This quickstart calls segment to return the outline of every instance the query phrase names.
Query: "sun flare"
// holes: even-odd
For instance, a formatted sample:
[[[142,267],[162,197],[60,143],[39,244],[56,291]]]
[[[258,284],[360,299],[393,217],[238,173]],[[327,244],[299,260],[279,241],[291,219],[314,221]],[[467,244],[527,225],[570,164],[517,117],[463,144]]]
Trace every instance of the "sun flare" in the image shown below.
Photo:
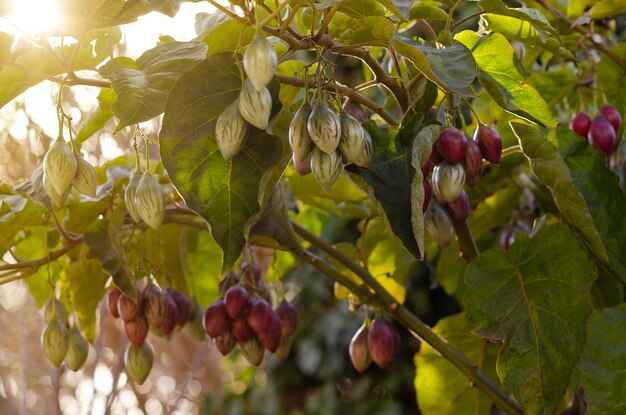
[[[19,30],[28,35],[46,34],[58,28],[59,18],[56,1],[54,0],[12,0],[11,9],[11,13],[9,19]]]

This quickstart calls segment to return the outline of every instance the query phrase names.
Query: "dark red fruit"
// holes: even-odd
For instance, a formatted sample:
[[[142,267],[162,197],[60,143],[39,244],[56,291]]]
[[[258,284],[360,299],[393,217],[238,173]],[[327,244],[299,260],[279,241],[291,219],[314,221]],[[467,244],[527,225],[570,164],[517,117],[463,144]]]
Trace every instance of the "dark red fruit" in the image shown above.
[[[212,338],[216,338],[225,332],[229,328],[230,320],[226,311],[225,305],[223,299],[218,299],[208,307],[204,314],[203,322],[206,333]]]
[[[170,293],[178,309],[178,318],[177,325],[183,326],[192,319],[193,312],[193,307],[191,301],[182,293],[176,290],[170,291]]]
[[[600,110],[600,114],[606,118],[613,127],[616,133],[618,132],[621,124],[622,120],[620,113],[613,107],[609,105],[603,105]]]
[[[107,296],[107,305],[109,310],[111,314],[115,319],[119,318],[118,303],[119,298],[122,292],[119,288],[113,287],[108,291]]]
[[[282,328],[281,323],[277,315],[272,311],[272,320],[269,329],[264,332],[258,333],[258,337],[264,347],[272,353],[275,353],[279,346],[281,338],[282,332]]]
[[[224,276],[224,277],[220,279],[218,283],[219,291],[220,295],[224,295],[225,292],[230,288],[237,285],[240,280],[239,276],[235,272],[231,271]]]
[[[159,329],[162,334],[166,336],[170,334],[174,329],[177,324],[179,316],[178,308],[172,296],[167,293],[165,294],[166,301],[166,319],[164,323],[159,326]]]
[[[250,327],[246,321],[246,316],[243,314],[232,320],[231,326],[231,330],[234,337],[240,342],[244,342],[250,339],[255,333],[251,327]]]
[[[393,360],[399,346],[399,336],[396,329],[389,323],[382,319],[375,319],[372,323],[368,335],[368,346],[369,352],[374,363],[381,368],[386,367],[391,360]]]
[[[430,168],[439,164],[444,161],[444,159],[438,151],[437,148],[437,143],[434,143],[432,147],[431,153],[428,160],[430,163]]]
[[[298,313],[296,308],[289,302],[283,300],[278,306],[275,311],[280,321],[282,330],[282,335],[285,336],[290,335],[294,333],[297,327],[298,323]]]
[[[502,141],[497,131],[493,128],[489,126],[481,126],[476,131],[474,140],[476,141],[480,149],[484,159],[494,164],[499,164],[502,153]]]
[[[262,271],[260,265],[256,263],[252,263],[242,262],[240,270],[241,279],[244,284],[253,284],[254,286],[258,285],[261,281],[261,277]]]
[[[124,322],[124,327],[126,335],[129,341],[134,345],[138,347],[142,345],[146,339],[149,331],[149,325],[148,321],[144,315],[140,313],[140,315],[133,319],[127,322]]]
[[[468,179],[473,178],[472,183],[477,182],[482,172],[482,153],[478,145],[474,140],[468,140],[464,161],[464,166],[466,173],[466,182],[471,181]]]
[[[436,143],[439,154],[445,159],[453,164],[460,163],[464,159],[467,143],[467,137],[457,129],[452,127],[448,127],[443,130]]]
[[[167,315],[168,311],[167,296],[161,289],[154,285],[150,285],[144,290],[143,295],[145,307],[144,308],[144,312],[149,323],[151,326],[158,327],[166,323],[168,317]]]
[[[422,208],[422,212],[425,213],[427,210],[429,205],[432,198],[432,189],[430,183],[426,178],[423,182],[424,194],[424,199]]]
[[[594,149],[601,151],[607,155],[608,155],[614,150],[616,136],[614,128],[606,118],[602,116],[597,116],[592,122],[588,135],[588,140]]]
[[[118,299],[118,313],[124,322],[130,321],[140,315],[143,310],[143,298],[141,293],[137,292],[137,301],[135,302],[123,292]]]
[[[257,333],[265,332],[270,328],[272,321],[272,316],[273,312],[267,301],[258,296],[254,296],[251,301],[246,313],[246,320],[249,326]]]
[[[236,340],[229,329],[228,329],[215,338],[215,343],[216,347],[224,356],[231,352],[236,344]]]
[[[430,173],[432,166],[432,164],[430,160],[426,160],[426,161],[421,167],[421,171],[423,175],[424,178],[427,178]]]
[[[240,286],[235,286],[228,289],[225,294],[224,301],[228,315],[232,318],[234,318],[244,313],[248,305],[249,301],[249,295],[247,291],[244,287]]]
[[[591,125],[591,120],[586,114],[581,112],[576,115],[571,121],[569,127],[573,132],[582,137],[586,139]]]
[[[469,212],[469,201],[466,191],[462,190],[458,198],[451,202],[447,202],[446,205],[448,211],[453,219],[458,222],[465,222],[468,216]]]

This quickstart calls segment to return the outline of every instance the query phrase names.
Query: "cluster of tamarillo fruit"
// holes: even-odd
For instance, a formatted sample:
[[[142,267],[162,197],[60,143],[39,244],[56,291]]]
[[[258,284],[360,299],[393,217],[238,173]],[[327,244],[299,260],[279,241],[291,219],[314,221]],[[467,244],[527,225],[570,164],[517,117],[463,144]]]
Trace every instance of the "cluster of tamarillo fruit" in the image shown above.
[[[367,317],[364,322],[354,335],[349,346],[349,355],[353,366],[359,373],[363,372],[371,365],[372,361],[381,368],[386,367],[395,357],[398,352],[400,341],[400,336],[397,330],[392,324],[381,318],[377,318],[372,321]]]
[[[609,105],[605,105],[600,108],[599,114],[592,120],[588,115],[583,112],[578,113],[570,122],[570,128],[573,132],[587,140],[594,149],[601,151],[608,157],[617,147],[619,140],[617,136],[622,120],[620,113],[613,107]]]
[[[59,206],[63,205],[72,188],[75,188],[77,191],[90,197],[96,197],[97,183],[96,172],[93,166],[82,157],[79,152],[75,151],[60,137],[49,148],[44,157],[42,182],[44,190],[53,203]]]
[[[473,140],[454,127],[448,127],[444,128],[433,146],[430,157],[421,168],[423,176],[424,200],[422,209],[425,214],[425,229],[436,243],[446,247],[451,242],[454,230],[453,221],[461,223],[467,219],[470,206],[467,194],[463,189],[465,184],[475,186],[480,179],[483,167],[483,159],[494,164],[499,164],[502,154],[502,141],[497,131],[492,127],[484,125],[477,128]],[[430,183],[428,179],[430,174]]]
[[[203,322],[207,334],[215,340],[216,348],[224,355],[230,353],[238,343],[241,354],[254,366],[261,365],[266,349],[281,360],[286,358],[291,348],[292,342],[292,336],[298,326],[298,314],[296,308],[284,299],[273,311],[269,294],[261,278],[261,268],[256,264],[243,263],[240,275],[232,272],[220,281],[220,297],[211,304],[204,313]]]
[[[54,365],[58,367],[64,362],[67,368],[73,371],[78,371],[84,364],[88,356],[89,344],[76,326],[70,325],[67,311],[63,304],[55,298],[51,298],[44,306],[44,319],[47,323],[41,335],[41,345],[47,359]]]

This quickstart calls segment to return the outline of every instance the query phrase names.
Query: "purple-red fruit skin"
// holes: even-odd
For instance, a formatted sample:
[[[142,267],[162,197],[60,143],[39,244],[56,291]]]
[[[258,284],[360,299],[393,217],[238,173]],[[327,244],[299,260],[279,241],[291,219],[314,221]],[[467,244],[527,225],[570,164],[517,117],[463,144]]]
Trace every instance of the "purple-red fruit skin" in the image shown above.
[[[234,318],[245,312],[249,302],[249,295],[247,291],[244,287],[240,286],[235,286],[228,289],[224,297],[224,301],[228,315],[232,318]]]
[[[453,164],[460,163],[464,159],[467,143],[467,137],[457,129],[452,127],[446,127],[441,133],[436,143],[439,154],[445,159]]]
[[[246,321],[246,317],[242,314],[232,320],[231,326],[231,330],[234,337],[240,342],[244,342],[250,339],[255,333],[251,327],[250,327]]]
[[[238,284],[240,280],[239,276],[235,273],[235,272],[231,271],[228,273],[222,278],[218,281],[219,293],[222,295],[230,288]]]
[[[145,307],[144,312],[150,324],[155,327],[159,327],[167,322],[167,298],[165,293],[161,289],[154,285],[150,285],[144,290],[143,295]]]
[[[430,183],[426,178],[423,182],[424,194],[424,199],[422,209],[422,211],[424,214],[427,210],[431,200],[432,196],[432,189]]]
[[[247,282],[252,283],[255,285],[260,284],[262,271],[261,266],[257,263],[251,263],[243,262],[241,265],[241,279],[244,283]]]
[[[466,183],[469,178],[479,178],[482,172],[482,160],[483,156],[479,146],[476,142],[470,139],[468,141],[465,155],[464,160],[464,165],[466,173]]]
[[[113,287],[108,291],[107,296],[107,305],[110,312],[112,316],[116,319],[120,317],[118,309],[118,302],[120,295],[121,297],[122,292],[119,288]]]
[[[368,346],[369,352],[374,363],[381,368],[386,367],[396,354],[399,346],[399,336],[396,329],[389,323],[381,319],[375,319],[372,323],[368,335]]]
[[[489,126],[481,126],[476,130],[475,139],[480,149],[484,159],[494,164],[499,164],[502,153],[502,141],[497,131],[493,128]]]
[[[608,155],[614,150],[616,136],[614,128],[606,118],[602,116],[597,116],[592,122],[588,135],[588,140],[594,149],[601,151],[607,155]]]
[[[225,330],[225,331],[215,338],[215,343],[216,347],[220,352],[224,356],[231,352],[236,344],[236,340],[229,329]]]
[[[119,315],[125,323],[139,316],[143,309],[143,298],[141,293],[137,292],[137,302],[133,302],[133,300],[124,293],[121,294],[118,300],[118,311]]]
[[[439,164],[444,161],[444,159],[441,155],[437,149],[437,143],[434,143],[432,147],[431,153],[427,162],[430,162],[430,168]]]
[[[215,338],[219,336],[228,330],[230,321],[229,317],[226,311],[225,305],[223,299],[218,299],[209,306],[205,312],[203,319],[203,322],[206,332],[210,337]]]
[[[169,294],[165,294],[167,311],[166,315],[166,319],[164,323],[159,327],[160,332],[164,335],[169,335],[173,330],[177,324],[179,316],[178,308],[173,298]]]
[[[258,333],[257,337],[266,349],[272,353],[275,353],[279,346],[282,335],[282,328],[281,323],[277,315],[272,311],[272,320],[269,328],[264,332]]]
[[[133,319],[127,322],[124,322],[124,326],[125,332],[129,341],[134,345],[138,347],[143,344],[148,334],[149,330],[149,324],[146,318],[142,313],[140,315]]]
[[[578,135],[586,139],[591,125],[591,120],[586,114],[581,112],[576,115],[571,121],[569,126],[572,131]]]
[[[273,312],[267,301],[258,296],[254,296],[251,301],[246,313],[246,320],[249,326],[257,333],[266,332],[270,327],[272,323],[272,316]]]
[[[469,212],[469,201],[466,191],[462,190],[458,198],[450,202],[446,203],[449,212],[451,217],[456,221],[462,223],[467,219]]]
[[[600,114],[606,118],[613,127],[616,133],[618,132],[621,124],[622,120],[620,113],[613,107],[609,105],[603,105],[600,110]]]
[[[278,306],[275,311],[280,321],[282,329],[282,336],[294,334],[298,324],[298,313],[296,308],[290,303],[285,300],[283,300]]]
[[[170,293],[177,306],[178,310],[178,318],[177,325],[183,326],[192,319],[193,311],[193,307],[191,301],[183,294],[176,290],[174,290]]]

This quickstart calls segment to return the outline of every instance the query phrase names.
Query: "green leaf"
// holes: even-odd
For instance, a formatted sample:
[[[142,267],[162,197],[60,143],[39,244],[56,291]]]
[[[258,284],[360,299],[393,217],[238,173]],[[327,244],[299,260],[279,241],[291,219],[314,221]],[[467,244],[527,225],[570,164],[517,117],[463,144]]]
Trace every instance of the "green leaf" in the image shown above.
[[[626,338],[623,331],[626,326],[626,305],[622,303],[619,307],[598,310],[594,312],[589,320],[587,328],[587,342],[578,366],[582,374],[582,382],[585,389],[589,415],[622,415],[626,409]]]
[[[622,0],[600,0],[588,11],[590,18],[594,20],[617,15],[626,12],[626,3]]]
[[[380,1],[372,0],[342,0],[340,1],[330,1],[330,3],[337,3],[341,5],[339,10],[351,17],[356,18],[361,18],[371,16],[384,16],[386,12],[385,7]]]
[[[470,214],[468,221],[469,226],[474,236],[476,240],[492,229],[502,227],[508,223],[512,214],[517,209],[522,192],[521,188],[511,186],[499,190],[482,200]]]
[[[384,44],[388,44],[394,39],[396,32],[396,27],[394,23],[386,17],[380,16],[372,16],[358,19],[350,18],[346,16],[338,15],[334,20],[333,24],[329,26],[329,33],[341,43],[346,44],[354,44],[370,42],[380,42]]]
[[[119,288],[130,297],[136,299],[136,292],[131,282],[130,273],[128,269],[125,254],[120,237],[119,227],[110,219],[102,219],[91,225],[84,234],[84,243],[88,246],[90,250],[88,258],[96,259],[107,273],[111,275],[115,284]]]
[[[606,97],[608,103],[618,109],[621,114],[626,114],[626,96],[623,92],[626,88],[626,76],[624,76],[624,70],[615,62],[603,54],[597,69],[596,82],[603,97]],[[622,60],[626,60],[626,44],[621,44],[610,49],[617,54]]]
[[[480,0],[479,5],[485,13],[498,14],[496,15],[508,16],[525,21],[531,24],[539,31],[547,36],[549,35],[558,36],[558,31],[552,27],[546,18],[538,9],[530,8],[510,8],[501,0]]]
[[[531,238],[520,232],[508,252],[498,248],[485,251],[469,265],[465,277],[468,287],[465,297],[465,303],[469,318],[476,332],[490,339],[504,342],[498,356],[497,371],[501,380],[513,393],[527,414],[554,414],[566,391],[578,358],[585,343],[585,323],[590,310],[590,298],[589,289],[597,275],[597,270],[567,226],[561,223],[551,224],[542,223]]]
[[[220,113],[237,98],[241,84],[240,75],[230,52],[211,56],[182,77],[171,92],[167,104],[160,137],[161,156],[165,167],[173,183],[185,200],[187,205],[208,221],[213,237],[224,251],[223,270],[230,269],[239,256],[245,244],[251,226],[259,216],[278,178],[274,170],[284,166],[291,154],[286,140],[254,128],[250,132],[245,147],[232,159],[225,162],[215,143],[215,122]],[[274,114],[278,111],[277,85],[274,81],[269,89],[273,92]]]
[[[208,47],[207,55],[211,55],[223,52],[232,52],[250,43],[254,36],[255,31],[253,26],[243,24],[232,19],[228,19],[212,26],[208,26],[199,36]]]
[[[400,54],[410,60],[423,75],[436,84],[443,90],[465,96],[474,96],[477,94],[472,90],[471,85],[477,74],[477,65],[469,49],[460,43],[441,49],[437,49],[417,43],[409,39],[399,37],[391,43],[394,49]]]
[[[126,57],[115,58],[100,68],[100,74],[104,77],[110,79],[117,98],[116,102],[111,106],[113,113],[120,121],[117,130],[126,126],[149,120],[163,112],[168,94],[180,76],[191,69],[206,57],[207,46],[200,42],[169,42],[158,46],[143,53],[136,62]]]
[[[185,227],[182,230],[185,236],[185,241],[187,253],[185,262],[186,266],[186,270],[185,275],[190,293],[205,307],[218,297],[218,281],[222,267],[222,256],[219,245],[215,242],[208,231],[200,230],[195,228]]]
[[[430,125],[425,127],[416,135],[411,148],[411,165],[415,171],[411,179],[411,221],[414,235],[420,252],[424,253],[424,225],[423,206],[425,197],[423,184],[424,178],[420,167],[427,161],[431,153],[433,144],[434,144],[443,130],[443,126],[439,125]]]
[[[1,186],[5,188],[0,188],[0,239],[8,242],[1,245],[0,250],[5,253],[9,241],[14,237],[16,233],[31,226],[43,225],[47,217],[47,209],[43,205],[32,200],[24,195],[16,194],[7,186]]]
[[[455,37],[470,49],[481,71],[479,77],[482,85],[497,103],[503,108],[512,113],[539,123],[543,125],[553,127],[557,125],[550,109],[537,90],[526,82],[526,75],[522,67],[517,60],[513,49],[502,34],[494,33],[481,38],[472,31],[464,31]]]
[[[8,34],[4,32],[0,32],[0,70],[4,68],[5,64],[9,61],[11,52],[11,47],[13,43],[13,37]]]
[[[490,413],[491,403],[482,392],[471,384],[463,373],[439,353],[426,343],[422,343],[419,353],[415,355],[414,361],[416,369],[415,384],[418,405],[421,413],[427,415],[471,414],[477,415]],[[465,313],[461,313],[441,319],[432,330],[445,339],[449,345],[462,351],[467,358],[489,374],[495,376],[496,353],[493,346],[485,340],[471,334]]]
[[[84,142],[104,127],[109,120],[113,117],[111,106],[116,100],[115,92],[109,88],[102,88],[98,96],[98,109],[90,114],[89,117],[82,126],[75,139],[79,142]]]
[[[440,21],[446,21],[449,15],[443,10],[433,5],[425,5],[418,3],[414,3],[411,7],[409,11],[409,16],[411,20],[416,19],[424,19]]]
[[[372,163],[367,170],[353,165],[347,166],[346,170],[352,179],[363,188],[367,190],[371,200],[393,234],[411,254],[417,258],[422,257],[412,229],[410,178],[407,171],[406,156],[402,153],[398,153],[394,147],[394,141],[389,128],[379,128],[371,121],[363,125],[372,137],[373,151]]]

